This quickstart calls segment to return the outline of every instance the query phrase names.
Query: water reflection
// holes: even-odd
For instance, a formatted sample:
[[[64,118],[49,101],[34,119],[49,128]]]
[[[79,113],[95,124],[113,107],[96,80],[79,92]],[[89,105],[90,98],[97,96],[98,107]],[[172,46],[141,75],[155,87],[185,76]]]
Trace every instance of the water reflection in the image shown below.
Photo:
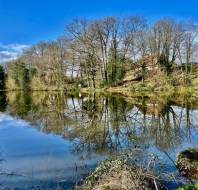
[[[4,112],[6,110],[7,102],[6,97],[6,93],[2,91],[0,91],[0,112]]]
[[[184,98],[182,103],[173,102],[172,100],[151,100],[145,97],[141,97],[129,102],[124,99],[124,98],[112,96],[101,96],[97,94],[92,94],[88,96],[66,96],[60,93],[56,93],[34,92],[30,94],[22,92],[16,93],[8,93],[7,96],[9,107],[9,112],[11,115],[19,117],[31,122],[41,130],[46,133],[53,133],[61,135],[75,143],[75,148],[74,152],[88,152],[108,153],[117,151],[121,149],[127,148],[136,144],[148,143],[149,141],[153,141],[157,147],[163,150],[167,150],[179,146],[181,142],[190,137],[190,129],[196,127],[196,119],[192,120],[196,115],[192,108],[192,103],[187,101],[188,99]]]
[[[47,134],[55,134],[60,136],[71,143],[71,150],[70,154],[77,157],[81,160],[90,159],[97,155],[107,157],[112,154],[116,155],[123,151],[129,151],[135,148],[140,148],[159,153],[162,158],[165,156],[163,152],[169,153],[174,159],[177,152],[185,147],[196,145],[198,142],[197,138],[198,132],[197,124],[198,120],[198,112],[196,107],[197,101],[188,97],[177,98],[173,97],[165,98],[156,98],[140,97],[128,99],[117,96],[112,96],[96,94],[82,95],[65,95],[64,93],[52,92],[10,92],[0,98],[0,106],[3,112],[7,108],[7,112],[11,115],[25,120],[30,122],[32,126]],[[8,105],[6,106],[5,101]]]

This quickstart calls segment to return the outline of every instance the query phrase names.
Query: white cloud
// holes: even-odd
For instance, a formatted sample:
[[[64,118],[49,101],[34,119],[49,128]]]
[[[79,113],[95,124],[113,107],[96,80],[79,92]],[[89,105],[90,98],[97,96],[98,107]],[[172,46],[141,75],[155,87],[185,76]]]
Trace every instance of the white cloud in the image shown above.
[[[2,63],[16,59],[17,57],[21,55],[24,50],[25,49],[29,47],[28,45],[22,44],[6,44],[0,43],[0,63]]]

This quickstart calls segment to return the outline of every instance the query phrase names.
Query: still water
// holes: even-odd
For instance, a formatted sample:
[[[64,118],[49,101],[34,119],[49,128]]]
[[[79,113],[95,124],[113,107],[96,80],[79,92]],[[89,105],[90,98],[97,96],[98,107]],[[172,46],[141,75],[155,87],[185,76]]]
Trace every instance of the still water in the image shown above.
[[[142,150],[141,158],[155,157],[163,167],[156,167],[159,174],[166,174],[173,175],[179,182],[167,183],[170,190],[175,188],[181,182],[187,181],[180,177],[175,167],[174,163],[179,152],[190,147],[198,147],[198,101],[192,97],[170,97],[162,98],[156,97],[150,98],[146,97],[126,98],[118,96],[111,96],[94,94],[86,95],[67,95],[56,92],[52,93],[46,92],[33,92],[29,93],[21,92],[11,92],[0,95],[0,189],[72,189],[76,186],[81,184],[87,175],[103,160],[109,157],[131,152],[135,149]],[[141,159],[135,159],[142,164],[147,164]]]

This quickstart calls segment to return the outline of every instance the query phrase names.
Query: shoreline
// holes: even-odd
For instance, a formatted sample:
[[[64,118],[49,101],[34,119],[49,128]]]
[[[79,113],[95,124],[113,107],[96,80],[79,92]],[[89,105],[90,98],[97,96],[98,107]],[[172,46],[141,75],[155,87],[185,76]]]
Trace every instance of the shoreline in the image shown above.
[[[68,93],[66,92],[73,93],[92,94],[92,93],[111,94],[111,95],[115,94],[124,96],[129,97],[138,97],[143,96],[152,97],[157,95],[160,96],[170,96],[176,94],[184,96],[185,95],[190,95],[196,97],[194,98],[198,98],[198,87],[189,87],[181,86],[173,87],[162,90],[154,90],[142,88],[136,88],[122,87],[115,86],[115,87],[92,88],[77,88],[79,89],[73,88],[66,89],[62,88],[54,88],[52,87],[40,89],[14,89],[9,89],[9,88],[2,90],[0,90],[0,92],[6,92],[23,91],[36,92],[43,91],[50,92],[61,92]]]

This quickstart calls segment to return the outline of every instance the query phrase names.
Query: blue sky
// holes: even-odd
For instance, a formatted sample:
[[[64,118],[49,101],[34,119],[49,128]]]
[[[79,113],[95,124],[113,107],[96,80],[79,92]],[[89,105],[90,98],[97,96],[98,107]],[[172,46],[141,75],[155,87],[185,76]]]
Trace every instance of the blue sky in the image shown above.
[[[0,0],[0,52],[2,49],[1,44],[4,45],[4,51],[9,51],[10,46],[17,46],[23,47],[22,45],[32,44],[42,40],[50,40],[55,38],[63,33],[65,24],[69,22],[73,18],[78,17],[95,18],[114,15],[118,16],[141,15],[147,18],[151,21],[161,17],[171,17],[179,19],[192,19],[198,22],[198,0]],[[5,46],[8,45],[7,50]],[[1,57],[1,52],[0,53],[0,59]]]

